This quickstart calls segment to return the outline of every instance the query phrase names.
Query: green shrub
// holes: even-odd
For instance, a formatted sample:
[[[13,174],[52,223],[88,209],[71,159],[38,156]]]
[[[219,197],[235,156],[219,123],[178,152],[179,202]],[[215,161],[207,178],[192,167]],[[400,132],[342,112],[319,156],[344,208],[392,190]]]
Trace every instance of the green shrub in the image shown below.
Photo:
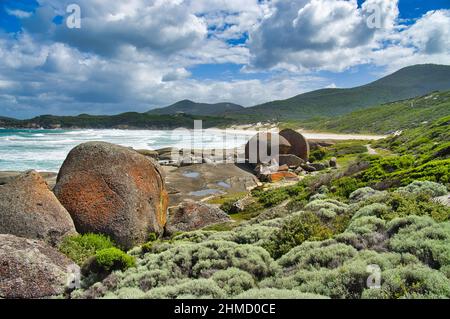
[[[145,294],[145,299],[222,299],[226,297],[225,293],[213,280],[209,279],[198,279],[196,280],[187,280],[184,282],[177,285],[156,288],[151,290]]]
[[[379,196],[383,194],[385,194],[385,192],[381,192],[373,189],[369,187],[365,187],[356,190],[349,195],[349,201],[355,203],[367,200],[374,197],[375,196]]]
[[[306,242],[301,245],[294,248],[282,257],[278,261],[282,267],[290,271],[294,268],[297,269],[306,269],[310,270],[324,268],[328,268],[332,269],[341,266],[346,261],[355,256],[357,252],[353,247],[331,241],[326,242]]]
[[[153,242],[159,239],[157,238],[159,237],[156,233],[152,232],[148,235],[148,242]]]
[[[238,295],[235,299],[329,299],[328,297],[314,294],[306,293],[301,292],[297,290],[280,289],[272,288],[264,288],[260,289],[252,289]]]
[[[123,299],[121,300],[130,299],[144,299],[145,297],[145,292],[144,292],[138,288],[134,287],[124,287],[114,292],[110,292],[106,293],[103,297],[103,299]]]
[[[363,294],[362,298],[384,298],[382,299],[416,298],[420,299],[427,298],[434,299],[441,298],[450,299],[450,281],[441,273],[424,266],[416,264],[388,270],[382,272],[382,282],[381,289],[372,289],[366,290]]]
[[[405,253],[410,253],[416,256],[424,263],[435,269],[439,269],[443,266],[450,264],[450,222],[438,223],[427,217],[419,217],[414,216],[401,219],[396,219],[389,223],[387,227],[391,237],[389,241],[389,248],[396,252]]]
[[[322,147],[318,147],[318,148],[310,153],[310,158],[309,158],[311,162],[314,162],[323,160],[327,155],[327,154],[326,150]]]
[[[258,225],[247,225],[240,227],[234,231],[234,235],[231,240],[239,244],[249,244],[260,245],[271,237],[278,228],[266,226],[256,224]]]
[[[373,216],[365,216],[352,220],[347,229],[344,233],[335,236],[335,240],[341,243],[344,243],[353,247],[359,250],[369,249],[384,250],[386,244],[387,236],[385,228],[385,221]]]
[[[240,245],[233,242],[225,241],[208,241],[197,244],[185,242],[181,242],[169,249],[158,254],[148,254],[143,257],[141,264],[146,266],[147,269],[167,269],[174,277],[183,278],[201,278],[199,277],[209,278],[213,272],[234,267],[250,273],[256,278],[262,278],[274,274],[277,270],[277,265],[266,251],[260,247],[249,245]]]
[[[282,256],[293,248],[301,244],[306,241],[318,241],[330,238],[333,234],[333,230],[327,225],[317,216],[313,213],[305,212],[287,219],[284,223],[280,230],[276,231],[272,237],[263,247],[276,259]]]
[[[274,277],[266,279],[260,283],[260,287],[276,288],[281,289],[294,289],[302,292],[322,295],[338,299],[359,299],[367,289],[367,280],[370,274],[367,267],[369,265],[378,265],[382,272],[382,277],[387,270],[406,265],[413,265],[420,262],[414,256],[407,254],[402,255],[393,253],[377,253],[373,251],[363,251],[356,253],[351,258],[352,253],[348,254],[345,251],[352,252],[351,247],[345,248],[336,245],[330,242],[330,245],[322,247],[329,252],[320,252],[320,247],[317,247],[316,255],[328,257],[322,260],[327,261],[333,259],[332,251],[335,249],[342,250],[343,254],[338,255],[336,258],[340,265],[334,269],[332,266],[329,268],[292,268],[287,272],[288,276],[284,277]],[[300,253],[298,258],[302,258]]]
[[[390,220],[401,217],[405,217],[413,215],[420,216],[429,216],[438,222],[450,220],[450,209],[442,204],[432,201],[429,195],[425,193],[411,194],[395,192],[395,193],[390,194],[385,203],[391,208],[391,212],[387,212],[381,216],[383,219]]]
[[[97,234],[87,234],[83,235],[79,235],[67,237],[63,240],[58,249],[76,263],[81,266],[91,257],[95,255],[97,251],[114,247],[114,244],[110,238],[103,235]]]
[[[353,219],[355,219],[366,216],[372,216],[380,218],[382,218],[392,211],[390,209],[387,205],[379,203],[375,203],[363,207],[356,212],[353,217]]]
[[[225,270],[221,270],[213,274],[211,278],[214,282],[230,296],[235,296],[256,286],[254,278],[248,273],[239,269],[235,268],[230,268]]]
[[[191,242],[198,243],[205,241],[212,235],[216,233],[213,231],[198,230],[196,231],[188,232],[177,235],[173,237],[174,242],[175,241],[187,241]]]
[[[348,209],[348,205],[344,203],[338,201],[334,199],[324,199],[322,200],[314,200],[307,204],[304,209],[308,211],[317,212],[318,212],[323,209],[334,212],[336,216],[345,213]]]
[[[396,191],[401,194],[412,194],[417,195],[422,194],[426,194],[432,197],[437,197],[442,196],[447,194],[447,188],[443,185],[434,182],[426,181],[414,181],[414,182],[405,187],[400,188]]]
[[[267,207],[272,207],[278,204],[289,198],[289,195],[285,188],[280,188],[278,189],[274,189],[260,192],[256,193],[256,195],[259,201],[264,207],[269,208]]]
[[[310,201],[320,200],[324,200],[328,198],[329,197],[325,194],[317,193],[319,194],[316,194],[312,196],[311,195]]]
[[[351,177],[343,177],[332,181],[331,186],[332,184],[332,190],[336,196],[342,197],[343,198],[347,198],[354,192],[361,187],[365,185],[361,183],[361,181],[355,178]]]
[[[99,266],[102,271],[106,272],[110,272],[118,270],[122,270],[122,271],[135,266],[136,264],[135,258],[126,254],[126,253],[117,248],[108,248],[97,251],[95,255],[95,259],[97,266]]]

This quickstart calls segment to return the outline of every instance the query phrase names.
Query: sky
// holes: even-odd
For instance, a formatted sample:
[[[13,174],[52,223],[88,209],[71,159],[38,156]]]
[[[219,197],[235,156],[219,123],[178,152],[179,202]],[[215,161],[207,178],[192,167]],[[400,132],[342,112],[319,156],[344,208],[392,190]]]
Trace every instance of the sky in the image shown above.
[[[143,112],[153,108],[166,106],[183,99],[209,103],[230,102],[250,106],[269,101],[288,98],[309,91],[322,88],[342,88],[363,85],[408,65],[425,63],[450,64],[450,0],[174,0],[133,0],[119,1],[97,0],[0,0],[0,116],[27,118],[42,114],[75,115],[83,113],[96,114],[114,114],[131,111]],[[70,4],[76,4],[81,18],[70,8]]]

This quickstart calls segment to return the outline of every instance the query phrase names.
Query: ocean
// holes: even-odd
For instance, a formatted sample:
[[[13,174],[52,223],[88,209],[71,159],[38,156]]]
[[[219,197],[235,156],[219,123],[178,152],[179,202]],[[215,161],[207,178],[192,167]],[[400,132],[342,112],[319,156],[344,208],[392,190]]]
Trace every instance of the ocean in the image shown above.
[[[179,131],[147,130],[61,130],[35,130],[13,129],[0,129],[0,171],[21,171],[31,169],[40,171],[57,172],[71,149],[82,143],[90,141],[103,141],[137,149],[145,149],[154,150],[166,147],[191,148],[198,148],[203,147],[209,149],[231,148],[243,146],[256,132],[235,131],[212,129],[203,131],[203,134],[194,136],[192,131],[183,130]]]

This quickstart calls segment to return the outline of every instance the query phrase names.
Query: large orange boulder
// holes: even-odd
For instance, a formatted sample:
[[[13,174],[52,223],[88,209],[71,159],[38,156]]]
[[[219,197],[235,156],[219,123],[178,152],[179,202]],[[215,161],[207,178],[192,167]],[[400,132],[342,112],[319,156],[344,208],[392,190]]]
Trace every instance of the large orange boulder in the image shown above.
[[[0,187],[0,234],[10,234],[26,238],[42,240],[54,246],[58,244],[65,236],[76,234],[75,227],[70,215],[51,191],[41,175],[35,171],[28,171],[16,177],[4,185]]]
[[[279,134],[287,140],[290,144],[291,145],[290,154],[296,155],[298,157],[308,162],[310,149],[309,144],[306,138],[301,134],[291,129],[283,129]]]
[[[70,152],[59,173],[54,191],[59,200],[69,212],[73,219],[77,230],[82,233],[101,233],[109,236],[124,249],[128,249],[146,241],[150,233],[162,234],[167,220],[168,197],[162,173],[157,163],[131,149],[104,142],[89,142],[78,146]]]

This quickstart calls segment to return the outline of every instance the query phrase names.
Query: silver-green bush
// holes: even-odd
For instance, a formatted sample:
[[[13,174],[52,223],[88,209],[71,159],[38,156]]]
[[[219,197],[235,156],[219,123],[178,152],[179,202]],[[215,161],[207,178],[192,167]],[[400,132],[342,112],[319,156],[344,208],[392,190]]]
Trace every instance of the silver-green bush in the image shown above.
[[[446,195],[448,192],[446,186],[445,186],[441,184],[429,181],[414,181],[414,182],[405,187],[399,188],[396,192],[403,193],[415,194],[415,195],[423,193],[427,194],[433,197],[437,197]]]
[[[235,268],[228,268],[230,269],[217,271],[211,278],[214,282],[230,296],[235,296],[246,291],[255,287],[256,285],[254,278],[248,273],[239,269]]]
[[[366,200],[375,196],[377,196],[387,193],[375,190],[369,187],[365,187],[357,190],[351,193],[349,197],[350,202],[355,203],[360,202]]]
[[[389,241],[389,248],[394,251],[402,253],[410,253],[418,257],[424,263],[434,269],[438,269],[442,267],[450,264],[450,222],[441,223],[437,223],[430,218],[426,217],[413,217],[394,220],[388,225],[392,237]]]
[[[381,289],[369,289],[364,291],[362,296],[364,298],[394,299],[405,298],[417,298],[421,299],[426,298],[430,298],[434,299],[441,298],[450,298],[450,280],[441,273],[419,264],[398,267],[382,272],[382,282]]]
[[[356,219],[365,216],[369,216],[380,217],[384,214],[390,211],[390,209],[387,205],[379,203],[375,203],[368,205],[361,208],[354,214],[353,219]]]
[[[241,294],[236,297],[238,299],[329,299],[328,297],[314,294],[304,293],[296,290],[292,290],[271,288],[264,288],[262,289],[252,289],[245,292]]]
[[[278,261],[283,268],[289,272],[293,269],[306,269],[335,268],[343,264],[345,261],[350,259],[358,253],[353,247],[331,241],[317,242],[306,242],[301,245],[294,248],[282,257]]]

